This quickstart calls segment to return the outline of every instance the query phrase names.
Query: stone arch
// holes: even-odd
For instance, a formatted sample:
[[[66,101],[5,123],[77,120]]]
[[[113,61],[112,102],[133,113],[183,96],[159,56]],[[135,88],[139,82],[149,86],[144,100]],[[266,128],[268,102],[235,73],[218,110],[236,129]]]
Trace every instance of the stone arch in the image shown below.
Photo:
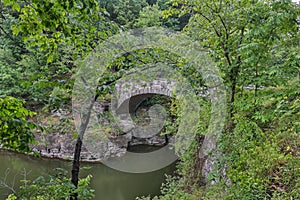
[[[151,97],[156,94],[159,94],[171,97],[173,97],[172,92],[175,88],[175,81],[171,81],[167,79],[160,78],[148,82],[144,81],[121,81],[115,84],[115,94],[117,95],[116,108],[115,114],[120,116],[119,125],[123,131],[124,129],[128,135],[141,138],[148,138],[146,132],[158,133],[164,124],[158,123],[160,119],[163,122],[165,116],[161,117],[157,119],[151,119],[149,126],[139,127],[135,126],[131,116],[137,108],[146,98]],[[153,135],[149,135],[149,139]]]

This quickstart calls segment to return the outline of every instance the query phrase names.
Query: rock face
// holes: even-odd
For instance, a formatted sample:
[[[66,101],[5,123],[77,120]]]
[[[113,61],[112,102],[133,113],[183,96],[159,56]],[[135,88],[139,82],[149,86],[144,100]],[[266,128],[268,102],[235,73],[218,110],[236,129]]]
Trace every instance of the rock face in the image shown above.
[[[111,139],[98,144],[97,153],[91,152],[87,148],[83,145],[81,153],[81,161],[98,161],[100,162],[111,157],[120,157],[126,153],[128,146],[142,145],[163,146],[165,142],[165,139],[159,136],[155,136],[151,138],[143,139],[134,138],[126,134]],[[76,139],[72,138],[72,135],[68,134],[52,133],[54,134],[42,134],[36,133],[36,140],[40,143],[36,145],[32,145],[32,147],[35,151],[40,153],[40,155],[45,157],[65,159],[69,160],[73,159],[73,154],[74,152]]]
[[[59,111],[53,112],[51,117],[46,120],[52,122],[50,126],[48,122],[42,125],[48,127],[52,127],[51,130],[45,133],[37,132],[35,134],[35,140],[39,143],[31,146],[35,151],[40,153],[41,156],[53,158],[57,158],[70,160],[73,159],[73,155],[75,147],[76,139],[76,135],[72,134],[75,132],[75,128],[73,124],[71,112],[64,110],[65,111],[57,110]],[[97,143],[97,151],[90,152],[83,142],[81,154],[81,161],[89,161],[100,162],[111,157],[120,157],[126,153],[129,144],[130,146],[139,145],[144,145],[163,146],[166,142],[164,137],[159,136],[155,136],[150,138],[144,138],[140,139],[134,137],[129,133],[121,135],[112,137],[107,141],[101,141]],[[107,102],[96,102],[95,109],[102,113],[107,111],[108,107]],[[68,124],[63,124],[61,123],[66,120],[70,120]],[[105,121],[101,122],[107,125],[109,123]],[[62,131],[65,129],[69,129],[69,131]],[[58,131],[53,130],[54,126]]]

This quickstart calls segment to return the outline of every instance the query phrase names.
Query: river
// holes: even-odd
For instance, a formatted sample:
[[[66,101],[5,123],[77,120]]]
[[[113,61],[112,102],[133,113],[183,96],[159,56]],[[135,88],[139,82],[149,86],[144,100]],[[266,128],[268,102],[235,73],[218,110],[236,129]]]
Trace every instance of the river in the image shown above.
[[[91,187],[95,190],[95,200],[133,200],[138,196],[146,196],[150,194],[152,196],[159,194],[161,184],[165,181],[165,174],[171,174],[175,169],[175,162],[169,166],[157,171],[153,172],[138,174],[126,173],[114,170],[100,163],[83,163],[84,168],[80,172],[80,176],[92,175]],[[64,168],[70,172],[72,163],[69,161],[65,161],[56,159],[38,158],[21,154],[0,150],[0,178],[2,181],[8,169],[9,171],[6,182],[10,185],[14,184],[14,188],[17,189],[20,184],[22,177],[21,173],[25,170],[28,174],[28,179],[32,180],[41,175],[46,176],[49,172],[53,173],[55,168]],[[4,188],[0,188],[0,200],[7,198],[8,190]]]

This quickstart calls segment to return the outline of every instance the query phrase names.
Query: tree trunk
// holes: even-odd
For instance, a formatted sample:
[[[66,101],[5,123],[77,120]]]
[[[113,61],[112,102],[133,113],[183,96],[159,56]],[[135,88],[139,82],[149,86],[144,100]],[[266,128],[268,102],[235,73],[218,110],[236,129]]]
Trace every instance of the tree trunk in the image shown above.
[[[72,170],[72,182],[74,185],[76,189],[78,185],[78,181],[80,166],[80,156],[82,144],[82,141],[78,136],[75,148],[73,163]],[[78,195],[77,193],[73,193],[71,197],[72,200],[77,200]]]
[[[71,181],[74,185],[76,189],[77,189],[79,177],[80,163],[80,156],[82,145],[82,141],[83,137],[88,125],[91,114],[92,109],[96,100],[98,97],[98,95],[97,95],[91,100],[90,104],[87,109],[87,113],[83,115],[81,122],[80,129],[77,140],[75,148],[74,155],[72,170],[72,179]],[[78,198],[78,193],[74,192],[73,194],[72,192],[70,199],[73,200],[77,200]]]
[[[229,132],[233,132],[232,131],[234,127],[235,126],[233,121],[234,109],[234,104],[236,92],[236,79],[237,73],[236,75],[236,70],[232,69],[230,73],[231,90],[229,105],[229,123],[228,128]]]

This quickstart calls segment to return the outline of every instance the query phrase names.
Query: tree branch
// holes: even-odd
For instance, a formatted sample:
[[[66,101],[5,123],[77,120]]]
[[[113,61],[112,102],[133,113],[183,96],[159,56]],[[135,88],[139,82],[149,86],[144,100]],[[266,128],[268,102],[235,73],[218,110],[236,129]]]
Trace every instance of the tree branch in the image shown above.
[[[7,178],[10,172],[10,170],[8,167],[5,172],[4,176],[0,181],[0,187],[6,188],[10,190],[12,193],[16,194],[16,190],[14,188],[14,184],[15,178],[13,181],[12,186],[9,186],[7,183]]]

